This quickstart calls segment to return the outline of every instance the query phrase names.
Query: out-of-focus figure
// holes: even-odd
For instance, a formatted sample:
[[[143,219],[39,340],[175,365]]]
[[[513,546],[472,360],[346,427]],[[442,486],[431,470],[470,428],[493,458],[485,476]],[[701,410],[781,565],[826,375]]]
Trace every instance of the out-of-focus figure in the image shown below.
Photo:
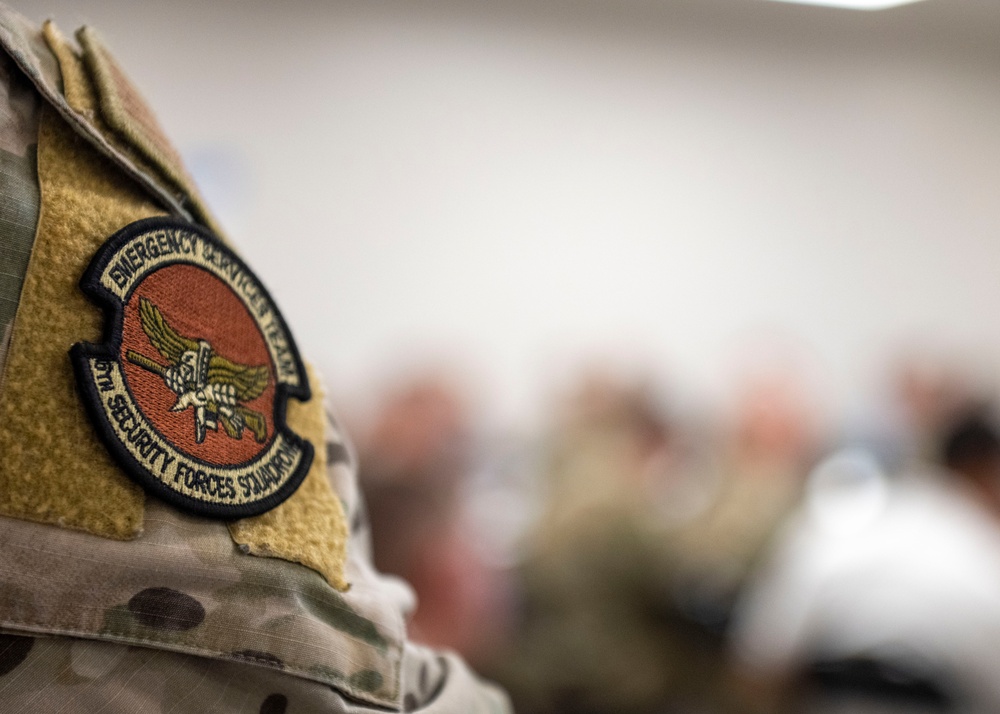
[[[588,377],[568,400],[545,449],[543,477],[548,490],[545,508],[530,542],[521,570],[523,591],[521,618],[513,649],[495,674],[513,689],[517,710],[525,713],[658,712],[678,701],[702,702],[716,677],[717,650],[714,636],[687,622],[674,606],[671,583],[670,551],[658,503],[677,486],[676,446],[672,430],[644,385],[625,384],[602,373]]]
[[[767,568],[742,603],[734,637],[736,655],[752,679],[784,690],[771,700],[797,711],[904,712],[994,712],[1000,710],[1000,663],[995,654],[1000,635],[1000,532],[995,495],[1000,472],[1000,441],[992,424],[979,414],[960,420],[950,431],[943,449],[951,474],[927,467],[887,478],[874,458],[862,451],[839,452],[812,473],[805,504],[788,527]]]
[[[547,504],[530,539],[522,569],[523,609],[515,651],[496,675],[512,691],[516,706],[523,712],[738,712],[746,709],[730,692],[724,635],[733,601],[776,529],[796,503],[815,444],[814,415],[804,389],[789,375],[748,380],[728,428],[720,433],[668,422],[648,383],[628,383],[598,372],[585,379],[567,402],[548,441],[542,471]]]
[[[969,495],[991,511],[1000,523],[1000,437],[991,422],[985,409],[975,409],[964,415],[953,424],[944,441],[940,456],[942,463],[962,479],[970,491]]]
[[[937,462],[940,443],[956,418],[970,409],[980,391],[970,369],[962,367],[953,357],[925,350],[905,352],[894,364],[882,389],[869,396],[871,400],[858,412],[849,415],[837,442],[843,447],[862,448],[874,456],[889,475],[903,472],[915,464]]]
[[[736,596],[778,529],[800,498],[805,477],[816,448],[816,414],[804,386],[789,374],[772,374],[748,379],[739,396],[731,429],[713,460],[713,472],[705,477],[713,491],[707,507],[672,536],[682,597],[694,615],[719,630],[723,629]]]
[[[470,475],[472,459],[470,444],[472,417],[459,388],[443,375],[418,375],[405,380],[385,396],[370,427],[360,441],[361,484],[367,500],[373,529],[374,560],[378,570],[405,578],[414,588],[419,603],[410,623],[410,634],[416,641],[454,649],[474,660],[495,636],[500,623],[492,611],[501,592],[470,544],[463,515],[464,486]]]

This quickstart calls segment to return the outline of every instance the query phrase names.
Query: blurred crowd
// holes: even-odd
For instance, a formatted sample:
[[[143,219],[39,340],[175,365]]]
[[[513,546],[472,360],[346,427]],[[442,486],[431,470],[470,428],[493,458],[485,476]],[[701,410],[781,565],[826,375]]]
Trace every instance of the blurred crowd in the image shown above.
[[[583,373],[546,415],[543,433],[512,437],[485,431],[464,390],[446,373],[405,373],[375,398],[367,420],[354,419],[363,483],[372,522],[376,566],[410,581],[419,599],[409,628],[413,639],[458,650],[488,676],[506,686],[521,714],[853,712],[1000,712],[1000,443],[991,404],[995,396],[963,372],[932,360],[902,361],[876,411],[880,418],[846,424],[825,418],[810,392],[788,371],[747,376],[724,414],[694,414],[678,410],[655,380],[626,379],[601,369]]]

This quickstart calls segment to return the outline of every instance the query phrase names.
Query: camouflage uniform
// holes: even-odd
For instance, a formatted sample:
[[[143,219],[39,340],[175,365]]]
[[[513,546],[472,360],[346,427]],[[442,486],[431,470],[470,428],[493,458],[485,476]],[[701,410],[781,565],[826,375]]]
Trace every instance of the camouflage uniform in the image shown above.
[[[225,522],[186,514],[154,498],[146,497],[142,533],[132,540],[117,540],[33,519],[0,516],[0,709],[5,711],[254,712],[363,712],[367,711],[506,712],[510,707],[501,692],[477,679],[459,658],[407,642],[404,619],[415,603],[406,584],[378,575],[371,566],[366,518],[356,485],[353,451],[335,421],[327,417],[324,454],[329,481],[350,526],[342,571],[351,588],[337,590],[318,571],[281,557],[256,557],[235,541]],[[22,377],[12,368],[21,317],[17,310],[30,279],[32,248],[46,199],[40,191],[36,157],[40,120],[56,123],[114,171],[136,184],[172,216],[212,226],[199,204],[106,137],[98,119],[73,107],[63,94],[70,85],[44,33],[8,8],[0,7],[0,211],[0,397]],[[73,390],[56,374],[53,389]],[[14,454],[0,452],[0,466]]]

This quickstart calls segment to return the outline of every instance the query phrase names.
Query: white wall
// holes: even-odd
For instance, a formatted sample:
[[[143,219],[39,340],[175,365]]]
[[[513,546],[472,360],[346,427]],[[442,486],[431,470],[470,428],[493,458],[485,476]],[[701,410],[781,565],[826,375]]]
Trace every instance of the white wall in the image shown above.
[[[585,350],[627,350],[667,370],[696,395],[715,397],[726,389],[739,355],[768,334],[815,360],[829,398],[840,405],[855,399],[900,340],[942,342],[973,353],[989,369],[1000,347],[1000,47],[1000,2],[939,0],[882,13],[855,13],[742,0],[323,2],[309,0],[149,3],[102,0],[38,0],[17,6],[35,20],[52,14],[66,32],[85,21],[97,27],[158,110],[168,131],[220,199],[231,231],[287,313],[303,349],[329,371],[335,389],[349,397],[405,356],[456,352],[488,386],[484,397],[515,418],[528,414],[549,380]]]

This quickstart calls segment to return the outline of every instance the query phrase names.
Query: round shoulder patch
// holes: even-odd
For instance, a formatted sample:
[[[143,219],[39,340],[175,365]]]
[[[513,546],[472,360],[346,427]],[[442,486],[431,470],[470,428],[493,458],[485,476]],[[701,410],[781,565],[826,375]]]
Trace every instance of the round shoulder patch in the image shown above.
[[[130,224],[112,236],[99,250],[81,280],[82,290],[107,310],[104,344],[78,343],[70,350],[76,378],[88,414],[110,452],[130,477],[150,493],[185,511],[208,517],[234,519],[263,514],[289,497],[305,477],[313,458],[313,445],[290,431],[284,420],[287,398],[310,399],[307,376],[289,330],[269,294],[242,260],[215,237],[195,225],[169,218],[153,218]]]

